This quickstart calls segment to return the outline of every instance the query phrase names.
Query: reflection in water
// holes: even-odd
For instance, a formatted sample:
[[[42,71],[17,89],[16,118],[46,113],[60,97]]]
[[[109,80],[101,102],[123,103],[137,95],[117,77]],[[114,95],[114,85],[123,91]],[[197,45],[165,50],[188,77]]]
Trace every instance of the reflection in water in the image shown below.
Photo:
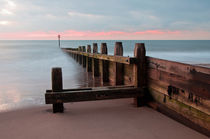
[[[87,80],[85,77],[85,70],[76,62],[57,47],[54,42],[47,42],[34,41],[30,42],[24,41],[22,42],[10,41],[6,43],[0,41],[0,56],[1,54],[0,61],[1,66],[0,71],[0,112],[14,109],[18,108],[27,107],[33,105],[41,105],[45,104],[44,97],[45,90],[51,88],[51,67],[60,67],[62,68],[64,84],[64,88],[74,88],[83,86],[87,86]]]
[[[18,91],[17,87],[13,85],[9,86],[4,86],[4,88],[1,88],[0,97],[0,111],[10,109],[11,107],[15,107],[17,103],[18,104],[19,103],[22,97],[21,96],[20,91]],[[13,105],[11,105],[7,102],[9,102]]]
[[[93,77],[93,75],[90,71],[89,73],[86,72],[87,86],[90,87],[96,87],[101,86],[101,78],[99,77]]]

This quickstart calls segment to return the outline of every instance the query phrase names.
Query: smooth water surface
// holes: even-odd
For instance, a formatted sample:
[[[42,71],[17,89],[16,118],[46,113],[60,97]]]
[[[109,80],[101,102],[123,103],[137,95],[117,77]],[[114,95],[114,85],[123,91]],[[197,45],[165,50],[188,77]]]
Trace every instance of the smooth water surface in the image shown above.
[[[0,71],[0,111],[5,111],[28,106],[35,105],[40,105],[44,104],[44,96],[45,90],[51,88],[51,67],[62,67],[63,73],[64,84],[64,88],[73,88],[88,85],[88,79],[84,69],[69,56],[60,49],[58,47],[58,41],[0,41],[0,62],[1,66]],[[135,43],[140,43],[144,42],[146,47],[147,53],[148,56],[187,63],[198,64],[210,64],[210,41],[163,41],[155,40],[139,41],[129,40],[127,41],[123,41],[124,56],[133,56],[133,52]],[[100,50],[100,43],[106,42],[108,47],[108,55],[113,55],[114,51],[114,45],[116,41],[112,41],[62,41],[61,43],[62,47],[72,47],[85,46],[94,42],[97,42]]]

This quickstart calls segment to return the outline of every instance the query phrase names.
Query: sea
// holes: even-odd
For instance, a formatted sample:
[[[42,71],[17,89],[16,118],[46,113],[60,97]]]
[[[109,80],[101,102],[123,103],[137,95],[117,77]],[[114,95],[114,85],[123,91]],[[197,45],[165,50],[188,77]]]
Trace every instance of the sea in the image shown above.
[[[0,40],[0,112],[9,111],[26,107],[45,105],[45,101],[44,96],[46,89],[51,89],[51,67],[62,67],[64,88],[74,88],[88,86],[88,79],[85,70],[68,55],[58,47],[58,41],[54,40]],[[147,56],[190,64],[210,64],[210,40],[61,40],[61,48],[69,48],[71,47],[76,48],[79,46],[86,46],[89,44],[98,43],[99,49],[100,51],[100,44],[104,42],[107,43],[108,51],[108,55],[113,55],[115,42],[119,41],[123,43],[124,56],[128,56],[132,57],[134,49],[135,43],[145,43],[146,51]]]

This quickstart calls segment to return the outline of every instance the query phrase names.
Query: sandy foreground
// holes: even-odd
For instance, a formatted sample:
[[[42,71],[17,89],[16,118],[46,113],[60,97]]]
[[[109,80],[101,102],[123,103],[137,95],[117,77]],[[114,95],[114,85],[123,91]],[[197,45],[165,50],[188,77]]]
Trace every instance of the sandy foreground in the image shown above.
[[[147,107],[136,108],[132,104],[132,99],[121,99],[119,100],[96,101],[90,102],[84,102],[65,104],[65,112],[61,114],[59,113],[53,114],[51,109],[51,105],[46,105],[46,106],[29,108],[8,112],[0,113],[0,138],[3,139],[62,139],[68,138],[69,139],[116,139],[177,139],[206,139],[209,138],[175,121],[154,110]]]

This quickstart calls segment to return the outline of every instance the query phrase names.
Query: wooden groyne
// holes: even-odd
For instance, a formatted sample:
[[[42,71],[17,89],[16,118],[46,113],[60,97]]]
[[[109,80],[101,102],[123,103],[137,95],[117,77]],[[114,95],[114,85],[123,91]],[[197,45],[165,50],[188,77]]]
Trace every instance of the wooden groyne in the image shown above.
[[[101,76],[101,85],[108,84],[115,87],[120,92],[121,88],[117,88],[117,86],[124,86],[122,87],[131,86],[127,89],[135,90],[134,93],[128,96],[135,98],[134,101],[137,106],[147,105],[191,127],[209,136],[210,136],[210,69],[193,65],[159,59],[146,56],[146,51],[143,43],[136,43],[134,51],[134,57],[123,57],[123,46],[121,42],[116,42],[113,56],[108,54],[108,49],[106,43],[102,43],[101,46],[100,52],[98,52],[98,47],[96,43],[93,44],[92,51],[90,45],[86,46],[81,46],[77,48],[62,48],[62,50],[69,54],[73,58],[83,67],[87,69],[85,70],[92,73],[93,78]],[[59,99],[59,93],[54,93],[58,96],[52,96],[53,92],[57,92],[52,90],[47,90],[46,99],[47,104],[53,104],[59,102],[68,102],[71,100],[63,101],[66,94],[64,92],[69,91],[63,89],[56,91],[64,95]],[[109,98],[109,94],[103,94],[110,91],[114,88],[103,88],[102,94],[102,98]],[[81,88],[75,93],[81,94],[81,89],[84,93],[85,88]],[[95,96],[100,95],[99,87],[95,93]],[[71,98],[73,94],[68,95],[66,98]],[[88,91],[90,96],[92,88]],[[75,92],[70,90],[69,94]],[[97,98],[92,98],[92,100],[97,100]],[[125,90],[124,93],[125,93],[130,90]],[[80,96],[84,98],[85,94]],[[78,95],[74,95],[75,98]],[[120,98],[119,96],[114,98]],[[47,101],[51,99],[51,102]],[[135,93],[140,92],[142,93]]]

